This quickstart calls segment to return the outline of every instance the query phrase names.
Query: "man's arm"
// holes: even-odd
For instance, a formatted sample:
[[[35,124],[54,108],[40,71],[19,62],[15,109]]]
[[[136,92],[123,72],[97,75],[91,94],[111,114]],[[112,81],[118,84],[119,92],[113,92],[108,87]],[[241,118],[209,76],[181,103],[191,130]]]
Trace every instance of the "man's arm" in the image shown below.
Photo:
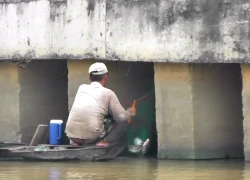
[[[132,114],[130,110],[131,109],[126,110],[122,107],[115,93],[113,91],[110,95],[109,102],[109,112],[113,117],[116,122],[119,122],[126,121],[130,118]]]

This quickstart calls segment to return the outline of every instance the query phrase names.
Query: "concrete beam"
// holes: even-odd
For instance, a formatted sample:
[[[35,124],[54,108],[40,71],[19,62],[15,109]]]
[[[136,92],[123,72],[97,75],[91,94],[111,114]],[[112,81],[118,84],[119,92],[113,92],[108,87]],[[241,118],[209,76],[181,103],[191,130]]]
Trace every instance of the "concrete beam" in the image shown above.
[[[170,1],[160,0],[153,0],[149,1],[141,0],[99,0],[97,1],[88,0],[0,0],[0,28],[1,32],[0,37],[0,60],[59,59],[102,59],[111,60],[134,61],[171,62],[209,62],[213,63],[218,62],[250,62],[249,37],[249,33],[250,3],[244,0],[234,1],[227,1],[219,0],[215,1],[207,0],[203,1],[195,0]]]
[[[96,58],[105,58],[105,0],[94,1],[86,0],[82,1],[82,0],[71,1],[61,0],[56,1],[52,0],[22,1],[9,1],[0,2],[0,21],[2,22],[0,26],[1,31],[0,38],[0,59],[20,60],[33,59],[69,59],[73,57],[81,59]]]

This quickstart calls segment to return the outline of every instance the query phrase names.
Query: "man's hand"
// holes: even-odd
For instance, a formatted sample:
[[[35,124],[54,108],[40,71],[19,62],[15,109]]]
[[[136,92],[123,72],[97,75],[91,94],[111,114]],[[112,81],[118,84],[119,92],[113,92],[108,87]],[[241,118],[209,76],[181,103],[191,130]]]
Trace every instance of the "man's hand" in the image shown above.
[[[136,109],[131,107],[132,108],[128,108],[128,110],[131,114],[131,116],[135,116],[136,114]]]

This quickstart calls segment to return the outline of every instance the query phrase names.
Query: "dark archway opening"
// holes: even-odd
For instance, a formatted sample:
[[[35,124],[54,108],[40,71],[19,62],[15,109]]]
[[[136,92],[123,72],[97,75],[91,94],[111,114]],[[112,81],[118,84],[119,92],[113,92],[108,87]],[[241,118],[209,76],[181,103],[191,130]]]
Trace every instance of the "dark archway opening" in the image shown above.
[[[109,82],[107,87],[113,90],[117,95],[120,101],[124,108],[130,107],[133,101],[136,100],[137,115],[134,117],[132,119],[127,132],[127,139],[129,144],[133,144],[134,138],[139,138],[145,141],[148,137],[150,140],[150,144],[146,156],[155,157],[157,156],[157,133],[156,129],[155,106],[154,69],[154,63],[142,62],[117,62],[105,61],[110,73]]]
[[[65,123],[68,115],[68,97],[67,93],[68,87],[68,79],[67,60],[34,60],[27,64],[26,63],[25,67],[20,67],[19,74],[19,79],[21,90],[19,95],[20,105],[20,132],[22,136],[21,138],[21,142],[29,144],[39,123],[49,125],[50,119],[62,119]],[[48,137],[46,143],[48,143]]]
[[[226,158],[243,158],[244,154],[243,137],[244,139],[243,126],[242,97],[242,80],[240,64],[196,64],[192,66],[201,72],[194,72],[193,77],[194,81],[193,86],[194,126],[195,153],[196,159]]]

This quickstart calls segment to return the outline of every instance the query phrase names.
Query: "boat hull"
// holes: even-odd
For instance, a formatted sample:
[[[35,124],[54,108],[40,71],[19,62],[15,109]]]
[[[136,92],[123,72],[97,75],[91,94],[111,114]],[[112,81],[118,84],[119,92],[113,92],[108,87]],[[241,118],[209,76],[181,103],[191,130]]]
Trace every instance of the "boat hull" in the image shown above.
[[[49,145],[31,146],[26,146],[11,148],[0,148],[0,155],[1,157],[16,158],[21,158],[25,160],[50,161],[66,161],[70,160],[93,161],[101,161],[110,160],[122,153],[122,151],[126,148],[125,144],[112,144],[114,145],[109,145],[108,147],[86,146],[53,146]]]

